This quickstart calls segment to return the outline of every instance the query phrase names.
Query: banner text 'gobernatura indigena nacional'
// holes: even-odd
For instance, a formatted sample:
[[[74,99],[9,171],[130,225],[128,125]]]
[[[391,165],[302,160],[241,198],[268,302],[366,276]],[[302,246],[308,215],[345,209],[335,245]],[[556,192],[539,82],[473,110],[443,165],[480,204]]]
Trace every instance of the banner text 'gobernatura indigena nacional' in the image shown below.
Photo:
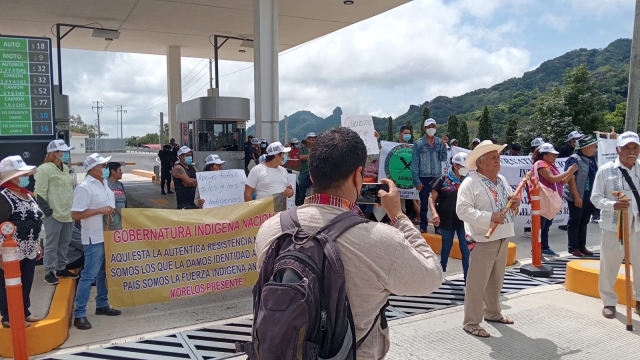
[[[132,306],[179,299],[253,285],[258,275],[256,264],[255,237],[261,224],[285,207],[284,199],[281,194],[255,201],[209,209],[189,210],[137,209],[123,209],[123,229],[105,233],[106,261],[110,302],[115,306]]]

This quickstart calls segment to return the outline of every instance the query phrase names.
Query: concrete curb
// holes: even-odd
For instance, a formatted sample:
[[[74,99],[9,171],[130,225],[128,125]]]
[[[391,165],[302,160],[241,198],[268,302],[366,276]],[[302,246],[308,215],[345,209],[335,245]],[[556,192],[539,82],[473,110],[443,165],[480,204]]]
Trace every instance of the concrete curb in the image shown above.
[[[440,235],[427,233],[421,234],[435,253],[440,254],[441,249],[442,245],[442,239]],[[509,241],[508,245],[507,266],[515,265],[517,261],[517,248],[515,243]],[[454,238],[454,242],[449,257],[457,259],[462,259],[462,255],[459,249],[458,240],[457,238]]]
[[[37,323],[33,323],[26,329],[28,352],[30,356],[46,353],[62,345],[67,340],[71,318],[76,287],[75,284],[76,280],[72,279],[61,278],[56,288],[47,317]],[[10,329],[0,328],[0,356],[9,358],[13,356],[13,352]]]
[[[156,177],[153,171],[142,170],[138,169],[134,169],[130,171],[132,174],[140,176],[149,178],[153,181],[157,180],[156,179]]]

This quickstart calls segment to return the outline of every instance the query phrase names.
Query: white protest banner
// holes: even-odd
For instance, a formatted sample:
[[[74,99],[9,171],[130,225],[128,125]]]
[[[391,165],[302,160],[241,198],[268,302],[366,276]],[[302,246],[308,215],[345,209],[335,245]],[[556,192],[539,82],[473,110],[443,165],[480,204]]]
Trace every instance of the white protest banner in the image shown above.
[[[239,203],[244,202],[244,192],[246,180],[245,170],[237,169],[225,170],[202,172],[197,172],[197,184],[201,199],[206,200],[202,208],[211,208]]]
[[[616,151],[617,139],[600,139],[597,146],[598,146],[597,155],[598,153],[598,166],[601,166],[610,161],[615,160],[618,156]]]
[[[457,153],[462,152],[469,154],[470,154],[472,150],[466,149],[461,147],[453,146],[451,148],[451,157],[455,156]]]
[[[357,132],[367,147],[367,154],[379,154],[380,150],[375,137],[375,131],[372,116],[368,115],[349,115],[351,116],[342,115],[341,120],[341,126],[349,128]]]
[[[505,177],[514,191],[516,189],[520,181],[532,167],[533,164],[530,156],[501,156],[501,169],[499,173]],[[516,234],[521,233],[524,227],[531,227],[531,206],[525,190],[523,190],[521,207],[519,216],[515,219],[515,226]],[[559,213],[553,219],[553,225],[559,225],[566,224],[569,216],[568,206],[563,198],[563,206]],[[566,158],[557,158],[555,164],[559,171],[563,172]]]
[[[287,209],[297,206],[295,204],[297,184],[297,175],[294,173],[288,173],[288,178],[289,182],[293,189],[294,193],[292,197],[286,199],[287,203]]]
[[[415,189],[412,179],[411,165],[413,150],[412,145],[403,144],[395,142],[381,141],[380,157],[379,180],[386,178],[393,180],[397,187],[402,199],[419,199],[419,191]]]

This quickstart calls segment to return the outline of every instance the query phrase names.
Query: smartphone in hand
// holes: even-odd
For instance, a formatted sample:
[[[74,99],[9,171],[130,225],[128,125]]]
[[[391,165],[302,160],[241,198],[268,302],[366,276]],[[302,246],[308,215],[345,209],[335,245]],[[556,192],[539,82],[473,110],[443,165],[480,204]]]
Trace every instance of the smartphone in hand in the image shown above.
[[[379,183],[364,183],[360,196],[355,203],[362,204],[381,204],[381,199],[378,195],[379,190],[389,191],[389,187],[387,184]]]

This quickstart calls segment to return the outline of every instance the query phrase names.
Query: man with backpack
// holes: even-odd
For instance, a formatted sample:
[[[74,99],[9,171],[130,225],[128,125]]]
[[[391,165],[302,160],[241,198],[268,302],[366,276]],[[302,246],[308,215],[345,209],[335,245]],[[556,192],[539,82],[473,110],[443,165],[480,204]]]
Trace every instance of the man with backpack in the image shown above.
[[[383,359],[390,348],[389,331],[384,313],[390,294],[424,296],[437,289],[442,281],[442,271],[438,258],[409,219],[402,212],[399,194],[393,182],[383,179],[389,191],[380,190],[381,205],[391,220],[390,225],[365,220],[355,201],[359,198],[363,184],[363,174],[367,153],[365,145],[357,133],[350,129],[341,127],[331,129],[319,135],[309,154],[309,173],[314,185],[314,195],[306,199],[304,205],[281,213],[265,222],[260,229],[256,239],[260,275],[254,291],[254,311],[253,342],[237,346],[252,359],[310,359],[321,358],[354,359]]]

